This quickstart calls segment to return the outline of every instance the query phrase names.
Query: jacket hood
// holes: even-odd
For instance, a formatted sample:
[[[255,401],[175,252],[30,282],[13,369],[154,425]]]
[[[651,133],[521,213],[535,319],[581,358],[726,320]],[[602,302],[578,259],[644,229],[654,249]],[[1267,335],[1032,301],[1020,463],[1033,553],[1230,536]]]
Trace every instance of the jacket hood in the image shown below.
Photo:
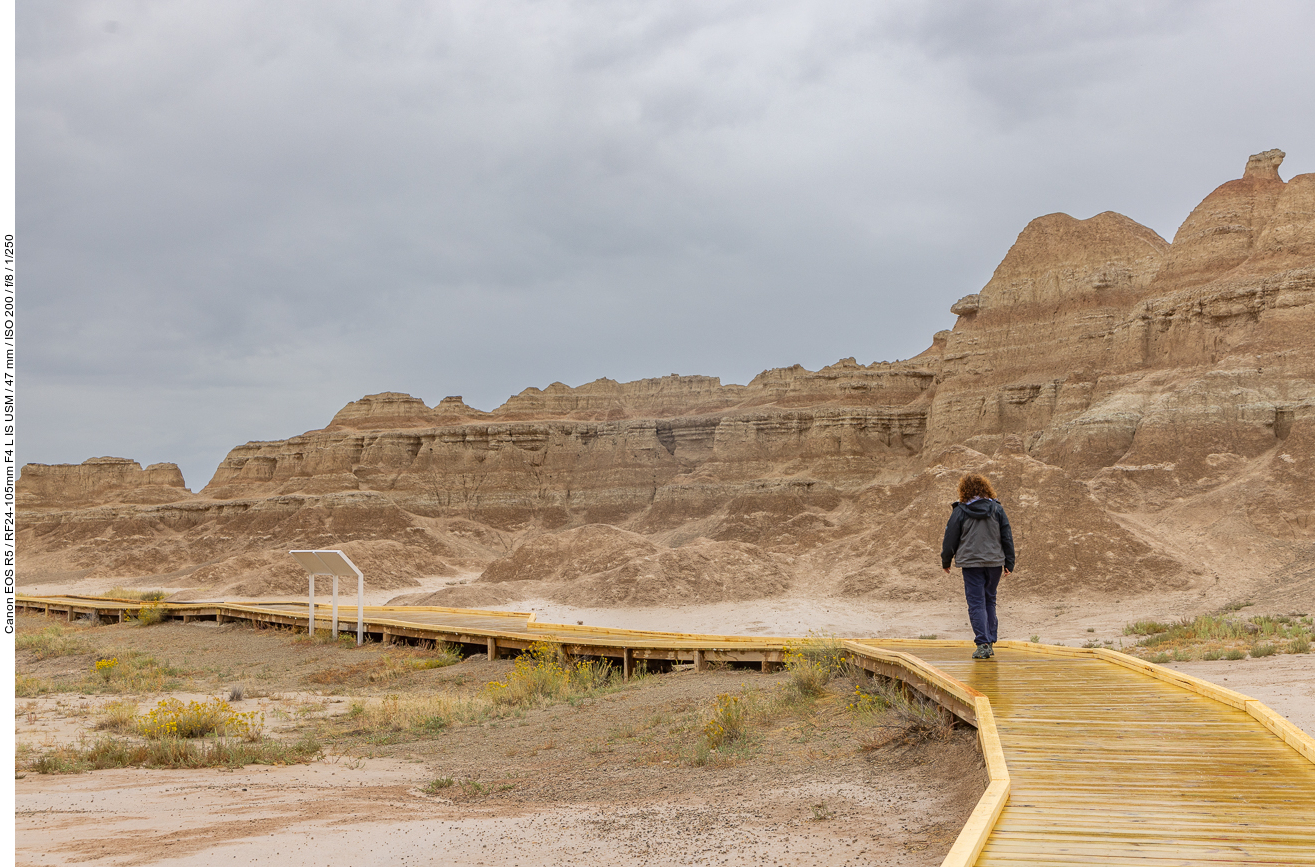
[[[992,513],[996,501],[991,499],[979,499],[970,504],[956,503],[955,506],[964,510],[967,516],[980,519],[989,517]]]

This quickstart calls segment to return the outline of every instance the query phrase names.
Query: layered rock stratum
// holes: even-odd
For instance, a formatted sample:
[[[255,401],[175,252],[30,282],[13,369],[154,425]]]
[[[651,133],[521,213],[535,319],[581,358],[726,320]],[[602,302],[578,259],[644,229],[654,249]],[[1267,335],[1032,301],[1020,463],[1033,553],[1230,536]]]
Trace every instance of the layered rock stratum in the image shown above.
[[[1315,340],[1315,174],[1280,179],[1281,150],[1251,156],[1242,177],[1219,186],[1187,216],[1171,243],[1122,214],[1041,216],[1024,228],[986,286],[952,304],[958,322],[915,359],[862,365],[849,358],[815,372],[796,366],[765,371],[745,386],[696,375],[527,389],[489,413],[449,396],[436,405],[392,392],[367,396],[340,410],[325,428],[283,439],[234,447],[199,494],[187,492],[175,466],[101,457],[76,466],[26,465],[19,480],[19,581],[86,578],[190,588],[190,596],[301,593],[305,578],[286,553],[291,547],[343,547],[379,587],[404,590],[445,575],[468,583],[398,598],[435,604],[492,604],[539,597],[577,605],[662,605],[754,599],[789,593],[909,601],[954,595],[953,580],[938,568],[939,539],[959,474],[974,469],[995,478],[1019,541],[1019,571],[1013,592],[1043,598],[1127,596],[1169,589],[1283,598],[1315,587]]]

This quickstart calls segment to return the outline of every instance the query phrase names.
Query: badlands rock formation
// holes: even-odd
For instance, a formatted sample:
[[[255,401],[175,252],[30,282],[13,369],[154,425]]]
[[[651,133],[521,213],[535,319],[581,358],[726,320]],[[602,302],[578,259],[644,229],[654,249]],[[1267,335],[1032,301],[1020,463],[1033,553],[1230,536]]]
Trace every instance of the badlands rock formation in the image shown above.
[[[814,373],[797,366],[766,371],[744,386],[696,375],[527,389],[490,413],[450,396],[432,408],[410,395],[382,392],[347,405],[320,431],[234,448],[199,495],[189,495],[173,467],[99,458],[76,467],[27,466],[21,476],[20,580],[88,577],[241,595],[300,592],[305,580],[284,553],[291,547],[343,546],[379,586],[405,588],[439,575],[471,582],[409,600],[470,605],[542,597],[576,604],[629,605],[746,599],[790,592],[912,601],[953,596],[955,580],[938,569],[939,538],[959,473],[981,469],[997,480],[1021,550],[1015,593],[1054,598],[1130,595],[1173,588],[1279,598],[1315,584],[1315,467],[1315,174],[1280,179],[1281,151],[1251,157],[1242,178],[1221,185],[1189,215],[1171,243],[1126,217],[1108,212],[1083,220],[1053,213],[1027,225],[985,288],[952,304],[959,321],[914,360],[863,365],[849,358]]]

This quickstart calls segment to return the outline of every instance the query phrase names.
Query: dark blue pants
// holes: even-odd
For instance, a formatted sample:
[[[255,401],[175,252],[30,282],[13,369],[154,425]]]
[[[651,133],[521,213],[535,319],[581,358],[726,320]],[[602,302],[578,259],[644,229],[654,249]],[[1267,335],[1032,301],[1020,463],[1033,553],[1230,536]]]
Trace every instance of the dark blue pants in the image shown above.
[[[993,644],[998,640],[997,630],[998,622],[996,607],[997,591],[1004,567],[964,567],[962,571],[970,621],[974,631],[976,645]]]

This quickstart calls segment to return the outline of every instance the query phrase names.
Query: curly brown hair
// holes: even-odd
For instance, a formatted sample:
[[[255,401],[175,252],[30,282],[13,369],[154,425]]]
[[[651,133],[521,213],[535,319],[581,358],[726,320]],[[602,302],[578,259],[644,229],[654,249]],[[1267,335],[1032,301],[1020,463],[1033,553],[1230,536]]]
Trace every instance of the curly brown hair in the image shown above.
[[[979,474],[971,473],[963,476],[958,483],[958,493],[960,502],[966,502],[976,497],[992,499],[998,499],[996,494],[987,478]]]

